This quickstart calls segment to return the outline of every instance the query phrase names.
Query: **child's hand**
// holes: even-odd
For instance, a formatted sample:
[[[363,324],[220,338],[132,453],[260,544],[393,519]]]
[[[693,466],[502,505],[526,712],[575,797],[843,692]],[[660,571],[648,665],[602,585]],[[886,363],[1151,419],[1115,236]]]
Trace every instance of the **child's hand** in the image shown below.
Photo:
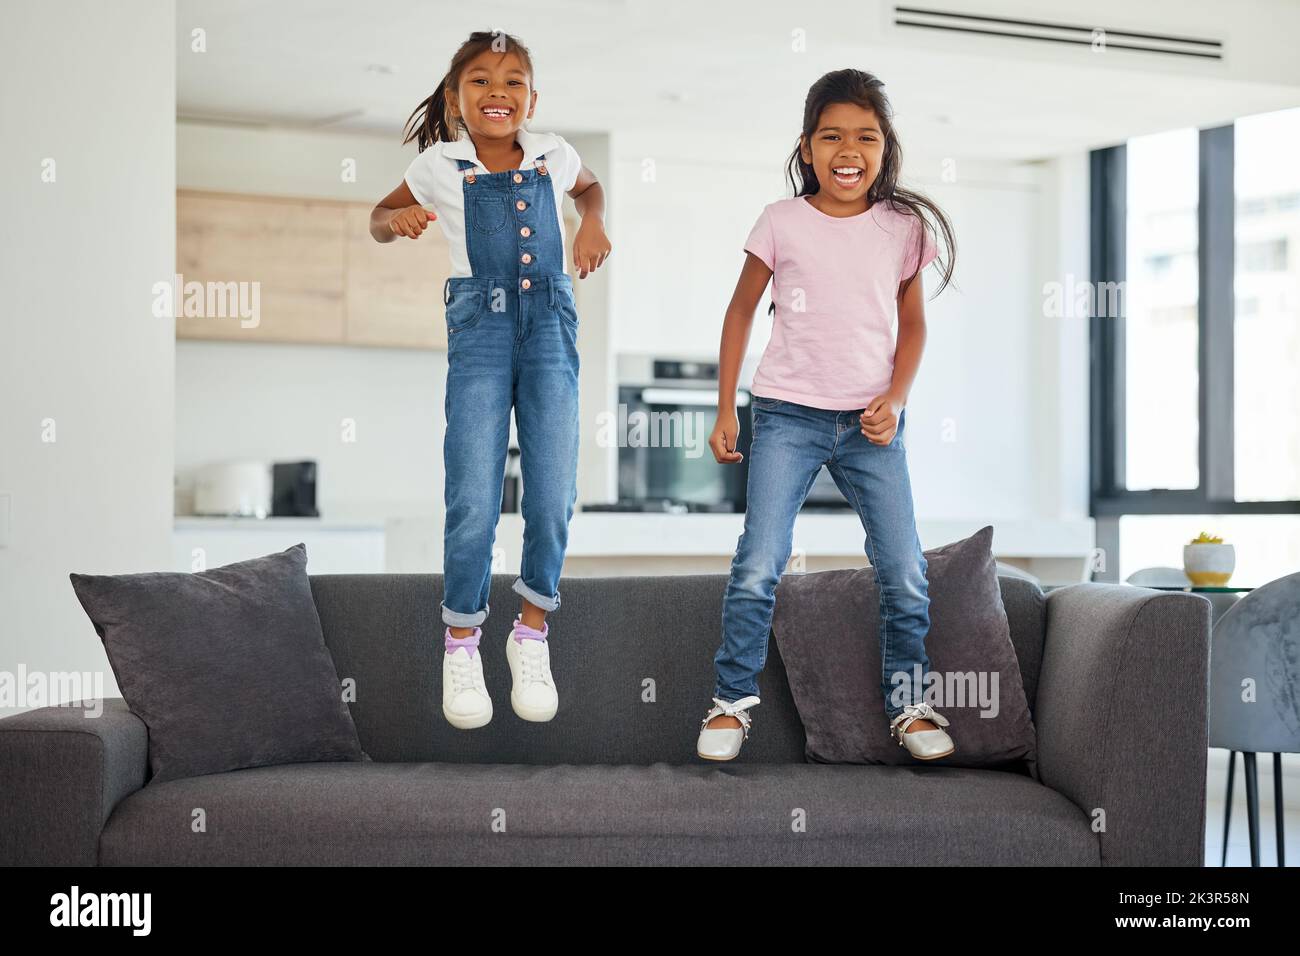
[[[389,220],[389,226],[393,233],[411,238],[418,238],[432,221],[436,220],[436,215],[426,210],[420,205],[411,205],[396,212]]]
[[[718,463],[734,464],[743,460],[743,455],[735,450],[738,444],[739,426],[738,417],[734,409],[724,409],[720,408],[715,426],[708,442]]]
[[[583,279],[601,265],[611,250],[611,245],[599,220],[594,218],[584,218],[575,236],[573,253],[575,266],[579,271],[579,278]]]
[[[872,399],[860,417],[861,431],[868,440],[881,445],[891,444],[897,429],[898,413],[903,407],[903,403],[887,392]]]

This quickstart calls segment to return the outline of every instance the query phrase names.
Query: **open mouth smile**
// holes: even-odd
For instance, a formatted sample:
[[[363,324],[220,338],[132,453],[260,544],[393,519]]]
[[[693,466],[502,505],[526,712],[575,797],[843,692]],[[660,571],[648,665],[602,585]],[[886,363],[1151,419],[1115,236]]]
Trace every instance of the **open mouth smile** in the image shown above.
[[[864,170],[860,168],[851,166],[836,166],[831,169],[835,183],[843,188],[850,189],[859,185],[863,178]]]
[[[495,105],[481,107],[481,113],[488,121],[495,122],[505,122],[509,120],[514,111],[512,107]]]

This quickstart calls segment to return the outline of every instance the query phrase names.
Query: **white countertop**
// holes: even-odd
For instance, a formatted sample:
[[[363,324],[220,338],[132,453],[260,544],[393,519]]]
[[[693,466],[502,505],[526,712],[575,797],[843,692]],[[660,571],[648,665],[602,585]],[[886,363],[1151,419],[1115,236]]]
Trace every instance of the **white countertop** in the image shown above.
[[[648,557],[733,555],[744,526],[744,514],[668,514],[576,512],[572,518],[567,555],[574,557]],[[923,549],[931,549],[965,538],[987,525],[994,526],[993,547],[995,557],[1081,559],[1091,554],[1096,542],[1094,519],[985,519],[922,521],[917,526]],[[856,514],[811,512],[798,515],[794,533],[794,548],[810,556],[849,557],[864,555],[865,534]],[[442,560],[443,522],[440,517],[394,518],[387,525],[387,551],[390,570],[440,568]],[[519,548],[523,527],[521,514],[502,514],[495,543],[509,555]]]
[[[177,530],[190,530],[281,531],[295,529],[310,531],[384,531],[386,522],[383,518],[351,519],[332,519],[325,517],[269,517],[265,518],[213,516],[176,515],[172,526]]]

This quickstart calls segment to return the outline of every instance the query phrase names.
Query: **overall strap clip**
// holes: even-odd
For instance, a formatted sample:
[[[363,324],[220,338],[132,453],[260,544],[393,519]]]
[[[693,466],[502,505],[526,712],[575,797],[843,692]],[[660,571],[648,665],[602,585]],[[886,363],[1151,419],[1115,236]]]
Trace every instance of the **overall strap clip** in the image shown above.
[[[465,182],[469,184],[474,184],[476,176],[474,164],[467,160],[457,159],[458,169],[462,172]]]

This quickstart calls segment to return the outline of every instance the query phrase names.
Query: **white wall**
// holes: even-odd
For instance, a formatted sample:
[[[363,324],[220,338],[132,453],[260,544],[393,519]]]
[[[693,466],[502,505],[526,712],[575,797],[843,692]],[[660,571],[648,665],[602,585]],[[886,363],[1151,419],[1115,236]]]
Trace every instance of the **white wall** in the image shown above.
[[[0,495],[9,495],[13,529],[7,547],[0,548],[0,671],[99,671],[105,696],[118,696],[105,654],[69,583],[69,572],[110,573],[164,569],[170,565],[172,465],[174,322],[151,315],[152,285],[174,272],[175,104],[174,14],[170,5],[143,0],[66,0],[58,5],[26,0],[6,4],[0,51],[6,79],[0,86],[0,118],[6,134],[0,165],[4,215],[0,217],[0,329]],[[53,160],[54,182],[43,182],[43,163]]]

